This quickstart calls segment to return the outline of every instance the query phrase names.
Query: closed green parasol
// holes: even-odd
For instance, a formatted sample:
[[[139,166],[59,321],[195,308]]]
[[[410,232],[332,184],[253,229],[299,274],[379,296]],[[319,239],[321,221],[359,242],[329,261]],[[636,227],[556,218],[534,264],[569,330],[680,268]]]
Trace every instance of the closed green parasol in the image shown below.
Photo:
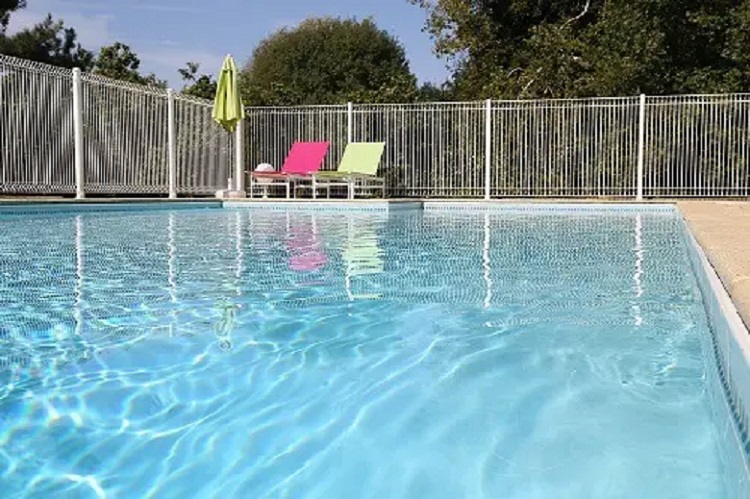
[[[213,119],[229,132],[234,132],[238,122],[245,117],[243,104],[241,98],[238,86],[238,73],[233,59],[231,55],[227,55],[224,61],[218,80],[217,88],[212,115]]]

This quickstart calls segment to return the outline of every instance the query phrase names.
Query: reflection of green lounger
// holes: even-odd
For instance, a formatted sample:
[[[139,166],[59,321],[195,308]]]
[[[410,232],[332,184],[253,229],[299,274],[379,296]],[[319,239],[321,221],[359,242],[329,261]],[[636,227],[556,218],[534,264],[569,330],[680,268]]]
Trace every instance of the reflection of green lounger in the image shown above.
[[[356,195],[357,190],[362,191],[379,189],[384,197],[385,185],[384,178],[377,176],[377,172],[385,147],[385,143],[380,142],[376,143],[351,143],[347,145],[337,171],[317,172],[312,175],[311,186],[313,193],[313,198],[317,198],[317,190],[325,187],[330,198],[330,188],[334,186],[346,186],[348,190],[348,198],[353,199]]]
[[[344,250],[342,256],[347,265],[347,271],[350,276],[373,274],[381,273],[384,269],[384,263],[381,256],[382,252],[377,245],[377,239],[374,234],[370,237],[364,236],[355,241],[350,241]]]
[[[380,294],[370,294],[354,293],[352,290],[352,277],[369,275],[382,273],[384,270],[384,261],[382,255],[382,251],[378,245],[377,233],[365,229],[365,231],[354,229],[350,234],[346,245],[342,253],[342,258],[345,263],[345,270],[347,293],[351,299],[376,299],[380,297]]]

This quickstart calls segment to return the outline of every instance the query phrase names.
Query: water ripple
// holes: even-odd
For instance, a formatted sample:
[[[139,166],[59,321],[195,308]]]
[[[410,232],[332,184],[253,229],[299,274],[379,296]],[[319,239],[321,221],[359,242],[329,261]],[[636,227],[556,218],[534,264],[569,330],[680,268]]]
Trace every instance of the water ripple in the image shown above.
[[[42,235],[33,225],[0,216],[0,289],[0,486],[4,497],[477,497],[724,497],[722,465],[713,422],[701,340],[708,327],[676,218],[662,215],[536,216],[476,212],[379,214],[192,210],[49,216]]]

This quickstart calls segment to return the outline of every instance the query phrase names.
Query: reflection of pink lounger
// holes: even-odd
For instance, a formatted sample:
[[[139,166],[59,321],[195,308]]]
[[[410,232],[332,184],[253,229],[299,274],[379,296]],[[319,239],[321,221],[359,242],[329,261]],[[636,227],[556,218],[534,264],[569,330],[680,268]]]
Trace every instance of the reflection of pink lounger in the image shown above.
[[[323,249],[322,242],[318,239],[311,226],[299,226],[293,228],[288,242],[288,246],[291,256],[289,260],[289,268],[296,271],[312,271],[323,267],[327,262],[327,256]]]
[[[280,171],[266,172],[255,171],[250,173],[249,194],[252,199],[256,187],[262,187],[266,188],[270,185],[277,184],[286,185],[286,198],[290,198],[290,188],[296,180],[307,179],[314,173],[319,172],[329,147],[329,142],[294,142]]]

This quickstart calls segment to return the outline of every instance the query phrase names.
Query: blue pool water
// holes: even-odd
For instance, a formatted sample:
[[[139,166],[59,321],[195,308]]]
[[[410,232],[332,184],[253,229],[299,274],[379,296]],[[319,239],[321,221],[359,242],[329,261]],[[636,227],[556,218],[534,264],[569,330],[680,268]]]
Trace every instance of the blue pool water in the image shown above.
[[[0,488],[3,497],[65,497],[546,498],[727,498],[721,452],[705,374],[710,361],[701,340],[710,333],[676,214],[666,213],[524,213],[442,211],[391,213],[203,209],[149,212],[0,215]]]

